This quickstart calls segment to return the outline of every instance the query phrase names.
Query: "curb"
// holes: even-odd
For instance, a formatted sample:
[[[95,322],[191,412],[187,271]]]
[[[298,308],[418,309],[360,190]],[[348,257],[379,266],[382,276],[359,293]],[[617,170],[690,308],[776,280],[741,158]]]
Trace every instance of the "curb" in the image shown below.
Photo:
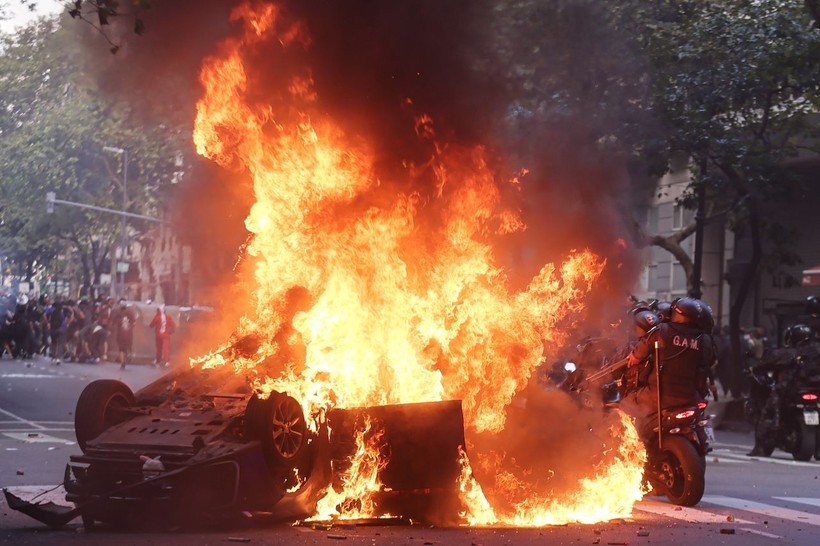
[[[752,424],[748,422],[745,416],[743,399],[733,399],[731,400],[710,403],[707,410],[711,417],[711,422],[714,429],[719,430],[729,430],[739,432],[748,432],[753,430]]]

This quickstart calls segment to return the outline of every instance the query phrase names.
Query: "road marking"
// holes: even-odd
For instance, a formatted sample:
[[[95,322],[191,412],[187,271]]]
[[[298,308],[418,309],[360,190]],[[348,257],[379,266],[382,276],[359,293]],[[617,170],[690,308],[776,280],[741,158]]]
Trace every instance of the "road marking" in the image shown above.
[[[28,429],[19,427],[17,428],[4,428],[0,429],[0,434],[15,433],[42,433],[69,432],[74,433],[75,429],[72,427],[47,427],[36,429]]]
[[[58,443],[68,445],[74,443],[67,440],[53,436],[43,434],[39,432],[31,433],[33,432],[2,432],[3,435],[12,439],[29,443]]]
[[[751,461],[792,466],[809,467],[818,468],[818,463],[797,461],[790,459],[772,457],[750,456],[743,454],[739,454],[726,451],[727,452],[722,451],[715,456],[742,461],[753,462]]]
[[[25,423],[29,424],[32,428],[41,429],[45,428],[45,427],[38,425],[34,422],[27,420],[8,411],[0,408],[0,413],[4,414],[18,422]]]
[[[13,373],[8,373],[4,374],[0,374],[0,378],[12,379],[25,378],[35,379],[52,378],[64,378],[64,376],[51,374],[35,374]]]
[[[692,523],[713,523],[724,524],[728,522],[726,514],[718,514],[698,509],[673,505],[659,501],[649,500],[643,500],[635,505],[635,509],[655,514]],[[734,522],[741,524],[752,525],[757,523],[735,517]]]
[[[811,505],[811,506],[820,507],[820,498],[791,497],[773,497],[773,498],[789,502]]]
[[[753,447],[752,445],[730,444],[718,442],[710,444],[710,445],[717,450],[727,450],[730,448],[750,451]]]
[[[703,501],[712,504],[747,511],[766,516],[770,518],[775,518],[813,525],[820,526],[820,515],[769,505],[753,501],[717,495],[704,495]]]
[[[751,528],[740,528],[740,530],[759,535],[769,538],[776,539],[782,539],[782,536]]]
[[[713,464],[724,464],[722,463],[731,464],[747,464],[751,462],[750,460],[738,459],[727,457],[715,456],[707,460],[707,467]]]
[[[71,421],[33,421],[31,422],[45,427],[50,426],[73,426],[75,422]],[[0,421],[0,426],[15,425],[20,425],[27,424],[26,422],[14,421]]]

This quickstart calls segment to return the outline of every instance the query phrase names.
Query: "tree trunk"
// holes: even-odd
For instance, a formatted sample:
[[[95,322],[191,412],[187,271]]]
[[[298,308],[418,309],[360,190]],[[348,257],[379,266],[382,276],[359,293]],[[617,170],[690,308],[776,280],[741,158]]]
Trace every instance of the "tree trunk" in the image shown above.
[[[729,321],[732,350],[733,385],[736,389],[735,394],[745,391],[744,384],[745,355],[744,350],[741,346],[740,325],[740,320],[743,308],[757,276],[762,257],[762,247],[760,227],[760,215],[757,202],[754,197],[749,196],[749,222],[752,244],[752,250],[750,261],[743,274],[730,306],[730,314]]]

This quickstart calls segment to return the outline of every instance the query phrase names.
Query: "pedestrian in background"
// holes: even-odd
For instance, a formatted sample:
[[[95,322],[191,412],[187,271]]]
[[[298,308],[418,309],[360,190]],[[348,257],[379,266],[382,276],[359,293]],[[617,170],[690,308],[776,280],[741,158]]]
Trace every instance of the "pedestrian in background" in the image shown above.
[[[164,305],[160,305],[149,326],[153,328],[155,332],[156,355],[155,362],[156,366],[168,367],[170,362],[170,336],[174,333],[176,325],[172,317],[166,313]]]
[[[125,299],[119,299],[119,306],[114,315],[113,319],[113,323],[116,330],[116,338],[118,349],[118,360],[121,365],[121,369],[125,369],[127,363],[130,362],[133,346],[134,326],[136,321],[134,313],[127,305]]]

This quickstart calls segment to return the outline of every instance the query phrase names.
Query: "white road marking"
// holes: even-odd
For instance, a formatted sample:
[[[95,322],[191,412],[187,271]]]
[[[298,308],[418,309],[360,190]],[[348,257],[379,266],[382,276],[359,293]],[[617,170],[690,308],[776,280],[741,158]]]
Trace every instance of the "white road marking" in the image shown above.
[[[784,501],[805,504],[813,506],[820,507],[820,498],[793,497],[772,497]]]
[[[46,427],[35,429],[28,429],[19,427],[17,428],[4,428],[0,429],[0,434],[13,433],[35,433],[33,432],[41,433],[52,432],[50,433],[59,432],[69,432],[74,433],[75,431],[73,427]]]
[[[782,536],[751,528],[740,528],[740,530],[759,535],[769,538],[776,539],[782,539]]]
[[[707,459],[707,466],[715,464],[715,465],[724,464],[747,464],[753,461],[748,460],[740,459],[719,456],[715,456]]]
[[[686,507],[681,507],[659,501],[647,500],[643,500],[634,506],[636,510],[647,512],[692,523],[713,523],[724,524],[728,522],[726,514],[718,514],[694,508]],[[757,523],[751,521],[735,518],[733,522],[748,525],[753,525]]]
[[[0,413],[4,414],[9,417],[13,418],[17,422],[26,423],[33,428],[40,429],[46,428],[35,423],[35,422],[27,420],[8,411],[0,408]]]
[[[710,444],[715,450],[723,450],[725,451],[731,448],[749,451],[752,449],[752,445],[729,444],[725,443],[718,442]]]
[[[4,432],[3,435],[12,439],[29,443],[59,443],[68,445],[69,441],[64,439],[53,436],[43,434],[39,432],[34,433],[30,432]]]
[[[734,459],[740,461],[753,462],[751,461],[775,464],[779,464],[789,466],[810,467],[819,468],[818,464],[813,462],[804,462],[791,459],[772,457],[748,456],[744,454],[739,454],[726,451],[722,451],[712,455],[728,459]]]
[[[21,378],[39,379],[48,378],[61,378],[65,377],[60,375],[46,374],[35,374],[13,373],[7,373],[5,374],[0,374],[0,378],[16,379]]]
[[[753,501],[717,495],[704,495],[703,501],[712,504],[747,511],[766,516],[770,518],[777,518],[811,525],[820,526],[820,515],[813,514],[766,504]]]

